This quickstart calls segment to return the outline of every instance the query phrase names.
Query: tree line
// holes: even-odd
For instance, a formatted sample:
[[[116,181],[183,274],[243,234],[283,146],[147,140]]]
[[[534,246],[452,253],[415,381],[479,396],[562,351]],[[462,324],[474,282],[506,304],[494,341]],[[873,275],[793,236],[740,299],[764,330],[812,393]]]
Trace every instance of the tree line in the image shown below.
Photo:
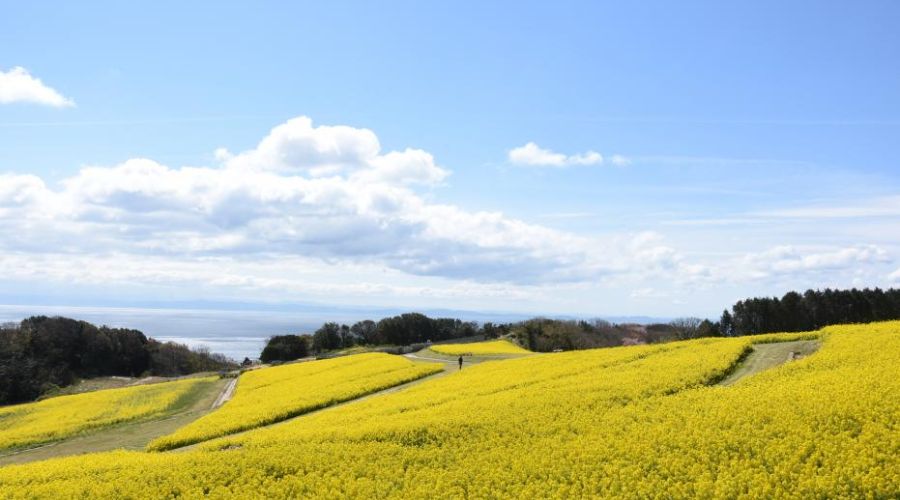
[[[213,371],[234,367],[233,362],[222,355],[210,353],[206,348],[191,349],[185,345],[172,342],[159,342],[134,329],[99,327],[87,322],[61,317],[34,316],[17,323],[0,326],[0,405],[31,401],[56,388],[69,385],[81,379],[102,376],[177,376],[203,371]]]
[[[808,290],[802,294],[791,290],[782,297],[749,298],[737,302],[715,322],[695,317],[678,318],[669,322],[645,325],[633,324],[616,324],[603,320],[569,320],[537,318],[511,323],[475,323],[452,318],[431,318],[419,313],[408,313],[375,321],[367,320],[348,325],[331,322],[324,324],[312,334],[298,335],[281,335],[270,338],[260,357],[263,362],[285,361],[357,346],[402,346],[477,336],[487,339],[506,337],[535,352],[597,348],[632,344],[655,343],[715,336],[737,336],[776,332],[811,331],[833,324],[870,322],[900,318],[900,289]]]
[[[774,297],[750,298],[736,302],[730,310],[724,311],[717,325],[722,335],[731,336],[749,335],[776,332],[790,332],[816,330],[832,324],[863,323],[896,319],[900,319],[900,289],[853,289],[847,290],[808,290],[803,293],[792,291],[779,298]]]
[[[718,335],[717,327],[711,321],[690,317],[676,319],[669,322],[644,325],[631,323],[616,324],[602,319],[586,320],[565,320],[545,318],[535,318],[510,325],[511,336],[521,345],[530,350],[537,352],[548,352],[560,350],[574,350],[637,344],[657,343],[701,337]]]
[[[486,322],[482,324],[453,318],[431,318],[421,313],[407,313],[378,320],[363,320],[350,325],[326,322],[312,334],[274,336],[269,339],[260,356],[261,362],[287,361],[357,346],[406,346],[473,337],[488,339],[506,337],[533,351],[542,352],[615,346],[630,342],[637,343],[653,343],[692,337],[713,327],[708,320],[687,318],[670,323],[644,326],[630,324],[618,325],[602,320],[585,321],[536,318],[525,321],[506,323]]]
[[[319,353],[349,348],[356,346],[400,346],[476,336],[495,338],[509,332],[508,325],[496,325],[492,323],[486,323],[480,326],[475,322],[469,322],[453,318],[432,318],[420,313],[406,313],[376,321],[367,319],[349,325],[332,322],[326,322],[312,334],[274,336],[269,339],[260,356],[260,360],[264,362],[293,360]]]

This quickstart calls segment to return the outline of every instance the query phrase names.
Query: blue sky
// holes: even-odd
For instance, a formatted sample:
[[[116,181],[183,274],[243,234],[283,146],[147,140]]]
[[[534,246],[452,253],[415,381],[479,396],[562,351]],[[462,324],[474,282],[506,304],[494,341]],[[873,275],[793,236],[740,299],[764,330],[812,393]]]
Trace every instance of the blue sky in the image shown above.
[[[887,2],[833,2],[460,2],[426,5],[421,2],[207,2],[19,2],[4,6],[0,27],[0,140],[0,302],[88,305],[182,303],[209,301],[448,309],[582,315],[713,316],[739,298],[811,287],[900,285],[900,7]]]

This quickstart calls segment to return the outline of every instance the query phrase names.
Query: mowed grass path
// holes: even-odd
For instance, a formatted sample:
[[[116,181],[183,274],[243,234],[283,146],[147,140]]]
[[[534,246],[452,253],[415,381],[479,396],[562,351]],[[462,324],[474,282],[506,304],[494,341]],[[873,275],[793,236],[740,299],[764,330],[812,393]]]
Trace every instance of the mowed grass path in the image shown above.
[[[752,345],[752,351],[743,362],[739,364],[730,375],[720,382],[720,385],[729,386],[744,378],[777,366],[792,360],[792,354],[802,358],[815,352],[819,347],[821,342],[817,340],[798,340],[788,342],[762,343]]]

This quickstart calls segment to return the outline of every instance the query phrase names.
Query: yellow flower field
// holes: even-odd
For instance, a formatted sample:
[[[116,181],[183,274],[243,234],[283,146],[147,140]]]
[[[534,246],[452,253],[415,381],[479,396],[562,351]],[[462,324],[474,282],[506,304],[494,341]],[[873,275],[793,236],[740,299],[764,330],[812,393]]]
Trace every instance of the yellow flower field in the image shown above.
[[[507,340],[497,340],[493,341],[458,344],[437,344],[430,347],[431,350],[437,353],[449,355],[494,355],[517,354],[530,354],[531,352]]]
[[[0,407],[0,449],[17,448],[65,438],[90,430],[162,413],[176,405],[180,399],[203,384],[210,384],[216,377],[207,377],[113,389],[56,397],[37,402],[4,407]]]
[[[156,439],[147,446],[152,450],[166,450],[273,423],[337,403],[420,378],[441,371],[442,363],[415,363],[403,357],[380,353],[368,353],[311,362],[297,363],[249,371],[241,375],[233,398],[216,411],[204,416],[170,435]]]
[[[808,338],[811,334],[698,340],[666,344],[557,353],[485,363],[402,390],[298,418],[288,423],[211,441],[185,453],[114,452],[0,468],[0,493],[13,498],[129,497],[134,498],[211,498],[383,497],[406,498],[578,498],[897,498],[900,488],[900,322],[829,327],[816,334],[823,344],[817,353],[746,378],[731,386],[715,386],[755,340],[775,341]]]

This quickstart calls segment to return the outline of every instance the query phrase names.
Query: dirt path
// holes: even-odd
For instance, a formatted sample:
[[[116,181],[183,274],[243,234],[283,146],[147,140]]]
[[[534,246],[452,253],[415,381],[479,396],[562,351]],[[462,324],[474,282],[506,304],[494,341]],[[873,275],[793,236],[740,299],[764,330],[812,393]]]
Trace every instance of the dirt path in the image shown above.
[[[450,365],[456,362],[451,359],[441,359],[434,357],[429,357],[419,356],[415,353],[409,353],[402,356],[412,360],[428,361],[433,362],[441,362]]]
[[[456,369],[459,356],[455,355],[446,355],[432,351],[427,348],[417,352],[405,354],[403,356],[415,361],[442,362]],[[539,355],[539,353],[529,353],[522,355],[464,355],[464,366],[476,364],[483,362],[498,361],[520,358],[526,356],[530,356]],[[418,354],[423,353],[423,355]]]
[[[234,377],[222,391],[213,403],[209,409],[213,410],[221,406],[232,398],[234,392],[238,381],[238,377]]]
[[[815,352],[820,347],[820,340],[801,340],[799,341],[759,344],[752,345],[753,350],[741,364],[727,377],[717,385],[731,386],[743,378],[798,358],[807,356]]]
[[[222,397],[228,387],[227,380],[217,380],[197,393],[195,397],[180,408],[155,419],[124,423],[94,431],[88,434],[59,441],[24,450],[19,450],[12,452],[0,452],[0,466],[92,452],[110,451],[116,449],[143,450],[148,443],[158,437],[169,434],[209,412],[213,403]]]

